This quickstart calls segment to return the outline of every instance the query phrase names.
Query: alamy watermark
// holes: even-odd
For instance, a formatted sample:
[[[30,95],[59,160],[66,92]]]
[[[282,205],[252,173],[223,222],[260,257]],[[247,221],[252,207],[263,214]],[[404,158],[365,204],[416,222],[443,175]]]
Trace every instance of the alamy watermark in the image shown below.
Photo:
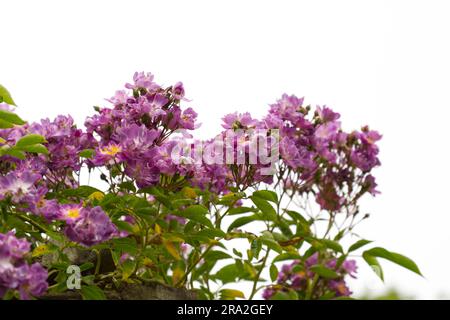
[[[81,270],[79,266],[75,265],[71,265],[66,269],[66,273],[69,275],[66,282],[67,289],[74,290],[72,289],[77,289],[77,290],[81,289]]]
[[[205,141],[193,140],[185,135],[177,139],[176,144],[171,151],[170,157],[175,164],[192,164],[199,165],[204,163],[210,165],[216,164],[220,165],[225,164],[231,165],[232,164],[241,165],[246,164],[253,165],[257,165],[261,167],[260,173],[263,175],[273,175],[275,170],[275,165],[279,159],[279,129],[251,129],[243,130],[240,129],[236,130],[227,130],[210,141]]]

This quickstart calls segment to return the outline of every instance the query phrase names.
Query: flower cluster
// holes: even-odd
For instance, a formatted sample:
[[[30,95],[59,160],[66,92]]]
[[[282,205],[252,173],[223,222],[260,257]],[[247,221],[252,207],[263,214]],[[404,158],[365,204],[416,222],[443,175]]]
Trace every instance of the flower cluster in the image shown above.
[[[305,295],[310,284],[318,274],[313,269],[319,265],[318,253],[316,253],[303,262],[297,260],[289,264],[283,265],[278,275],[276,284],[267,287],[263,293],[263,299],[270,299],[275,297],[277,293],[286,293],[291,290],[295,291],[298,295]],[[338,264],[337,258],[331,258],[321,262],[326,267],[336,274],[330,279],[322,277],[317,277],[315,288],[315,293],[317,297],[329,295],[333,297],[350,296],[352,293],[346,283],[344,277],[349,276],[355,278],[357,268],[355,260],[346,260]]]
[[[348,133],[341,130],[340,114],[333,112],[330,108],[317,106],[313,113],[311,106],[304,106],[304,99],[285,94],[277,102],[271,105],[268,114],[260,121],[255,119],[248,113],[235,113],[227,115],[223,118],[223,127],[229,131],[243,131],[232,145],[237,158],[236,152],[237,146],[243,146],[244,164],[227,166],[228,173],[234,178],[227,180],[237,186],[242,184],[246,187],[260,182],[271,183],[274,177],[260,174],[262,170],[268,167],[257,163],[250,165],[248,159],[251,155],[246,146],[258,130],[263,130],[267,133],[277,130],[279,140],[277,145],[280,157],[279,169],[275,180],[282,182],[285,188],[300,195],[313,193],[321,209],[333,212],[338,212],[345,208],[356,211],[353,207],[357,199],[367,192],[373,195],[377,194],[375,178],[369,173],[373,168],[379,165],[377,141],[382,138],[378,132],[370,130],[367,126],[358,131]],[[223,176],[220,171],[219,177]]]
[[[316,195],[316,200],[322,209],[334,212],[339,211],[344,207],[354,205],[355,200],[367,191],[376,194],[374,177],[370,175],[370,170],[380,164],[376,143],[381,137],[376,131],[372,131],[367,127],[363,127],[361,131],[345,132],[341,129],[340,114],[333,112],[330,108],[317,106],[315,111],[311,112],[311,107],[303,105],[303,98],[285,95],[270,107],[269,114],[262,120],[267,127],[280,129],[280,152],[283,165],[287,167],[286,174],[280,178],[288,187],[301,194],[307,194],[311,192]]]
[[[55,120],[44,119],[39,123],[34,123],[30,125],[29,132],[39,134],[45,137],[48,143],[46,145],[50,156],[46,160],[45,165],[51,178],[59,180],[63,176],[70,176],[69,174],[80,169],[81,165],[78,155],[82,150],[91,148],[95,145],[95,141],[92,135],[86,133],[76,127],[71,116],[63,116],[59,115]]]
[[[19,231],[32,243],[51,243],[49,250],[63,250],[68,244],[80,247],[108,248],[115,263],[114,279],[139,276],[177,286],[199,281],[202,288],[209,288],[209,278],[225,283],[230,281],[228,274],[243,276],[257,273],[251,262],[261,249],[293,253],[305,242],[310,243],[311,255],[282,267],[276,283],[265,289],[264,298],[273,298],[278,294],[294,292],[300,298],[314,298],[347,296],[351,293],[345,281],[346,276],[355,277],[356,261],[336,258],[342,250],[314,247],[312,241],[339,239],[355,225],[359,199],[365,194],[377,195],[377,184],[371,170],[380,165],[378,143],[382,135],[366,126],[357,131],[347,132],[343,130],[339,114],[325,106],[313,108],[304,104],[304,99],[285,94],[270,107],[268,113],[260,119],[255,119],[249,112],[229,114],[223,117],[223,130],[211,139],[197,140],[189,133],[198,127],[197,114],[192,108],[182,108],[181,103],[187,100],[182,82],[166,87],[156,84],[153,74],[141,72],[134,74],[133,81],[108,100],[110,107],[95,107],[96,114],[85,119],[85,129],[77,128],[71,116],[60,116],[29,124],[14,118],[8,105],[0,104],[0,109],[12,122],[0,127],[0,203],[4,213],[0,217],[1,232],[17,229],[15,219],[19,219]],[[41,295],[47,288],[47,272],[38,264],[28,265],[25,259],[31,244],[10,232],[0,235],[0,298],[9,290],[18,290],[22,299]],[[213,270],[217,259],[229,259],[229,254],[209,249],[225,240],[248,238],[252,243],[247,262],[236,249],[235,254],[241,261],[225,267],[225,271],[201,279],[199,275]],[[321,236],[309,226],[322,219],[321,212],[309,220],[284,205],[306,201],[312,196],[320,209],[328,213],[329,229]],[[80,186],[81,173],[85,168],[90,174],[97,174],[109,186],[101,191],[89,186]],[[255,221],[267,227],[262,236],[240,229]],[[100,287],[106,288],[110,277],[98,277],[101,261],[96,265],[95,280]],[[222,232],[222,221],[234,218],[227,232]],[[338,225],[334,217],[351,218]],[[335,239],[330,228],[339,229]],[[50,267],[51,274],[62,270]],[[245,265],[245,271],[233,269]],[[209,298],[214,294],[210,292],[204,296]],[[319,273],[325,269],[326,276]]]
[[[111,221],[106,213],[99,207],[90,208],[81,206],[83,204],[60,204],[54,199],[45,199],[48,189],[42,185],[42,176],[20,167],[20,168],[0,177],[0,200],[8,198],[16,204],[20,210],[42,216],[49,222],[56,221],[66,221],[66,227],[65,231],[69,238],[74,241],[86,246],[91,246],[108,240],[117,235],[117,229]]]
[[[127,89],[132,89],[131,93],[124,91],[118,91],[109,101],[113,104],[113,108],[98,108],[98,114],[87,119],[85,123],[88,134],[94,134],[100,138],[94,158],[90,162],[90,166],[111,166],[123,164],[125,174],[141,187],[146,187],[159,183],[161,174],[172,176],[181,171],[188,175],[189,168],[173,163],[170,155],[175,143],[168,139],[175,131],[193,130],[197,126],[196,122],[197,114],[193,109],[189,108],[182,110],[179,104],[184,97],[184,88],[181,82],[167,88],[163,88],[155,82],[152,74],[146,74],[142,72],[134,74],[134,83],[125,85]]]
[[[21,299],[29,299],[33,296],[42,296],[47,290],[47,272],[38,262],[30,265],[25,261],[25,255],[30,251],[30,243],[24,239],[17,239],[12,231],[5,234],[0,233],[0,297],[2,297],[10,290],[18,290]]]

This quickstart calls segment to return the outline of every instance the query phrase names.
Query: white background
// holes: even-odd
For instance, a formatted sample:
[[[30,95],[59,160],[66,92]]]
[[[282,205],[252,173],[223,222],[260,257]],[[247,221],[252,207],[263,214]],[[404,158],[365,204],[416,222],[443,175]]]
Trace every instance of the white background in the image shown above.
[[[29,121],[71,113],[80,126],[86,116],[92,114],[92,105],[106,105],[104,98],[109,98],[131,78],[134,71],[151,71],[159,82],[168,86],[179,80],[184,81],[190,103],[199,113],[203,125],[197,136],[209,137],[220,130],[220,119],[225,113],[248,110],[258,117],[266,113],[268,105],[285,92],[305,96],[308,103],[329,105],[341,113],[344,127],[351,130],[365,123],[382,132],[381,155],[382,166],[376,173],[382,194],[374,199],[367,200],[363,207],[373,215],[360,229],[360,234],[391,250],[403,253],[416,261],[425,275],[425,279],[384,262],[386,281],[383,285],[368,268],[361,264],[359,281],[352,283],[352,289],[359,294],[369,291],[380,292],[394,285],[405,295],[426,298],[450,297],[450,282],[448,278],[450,237],[449,182],[449,87],[450,81],[449,6],[447,1],[233,1],[55,1],[0,1],[0,83],[9,88],[19,106],[19,114]]]

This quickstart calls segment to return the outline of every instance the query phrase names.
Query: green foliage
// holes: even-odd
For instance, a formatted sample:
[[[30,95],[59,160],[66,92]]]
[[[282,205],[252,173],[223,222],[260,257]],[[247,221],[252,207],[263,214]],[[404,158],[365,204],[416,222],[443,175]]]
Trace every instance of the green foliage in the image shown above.
[[[227,194],[219,194],[193,187],[180,173],[170,177],[161,175],[159,186],[143,188],[125,174],[127,168],[122,164],[113,163],[106,166],[107,174],[101,173],[100,178],[109,185],[103,190],[87,185],[77,185],[74,173],[69,172],[70,187],[63,181],[58,181],[45,200],[57,200],[60,204],[77,203],[91,207],[100,206],[119,230],[120,236],[88,248],[69,240],[64,234],[64,223],[60,221],[51,223],[39,215],[31,214],[26,206],[13,205],[9,197],[0,201],[0,232],[4,233],[14,229],[17,236],[27,238],[33,245],[29,260],[49,260],[48,269],[51,274],[50,293],[59,293],[67,290],[67,268],[73,264],[73,250],[85,253],[91,260],[80,263],[82,278],[81,297],[87,300],[106,300],[105,291],[120,287],[122,283],[139,284],[154,281],[170,286],[194,289],[203,299],[253,299],[261,289],[268,288],[277,291],[271,299],[339,299],[338,291],[330,289],[332,283],[341,291],[347,259],[360,249],[369,245],[372,241],[361,239],[350,245],[345,252],[342,240],[352,233],[353,219],[349,225],[346,217],[338,217],[335,212],[322,212],[316,215],[310,213],[310,208],[297,205],[293,211],[291,203],[296,194],[284,189],[280,191],[231,188]],[[0,156],[8,155],[21,159],[38,156],[49,160],[46,138],[36,134],[25,134],[14,145],[0,137]],[[364,250],[359,259],[369,264],[383,281],[384,275],[378,259],[385,259],[420,275],[419,267],[410,259],[400,254],[378,247]],[[279,274],[290,268],[304,286],[301,290],[283,287],[278,281]],[[25,121],[11,111],[0,110],[0,129],[24,125]],[[75,158],[85,165],[95,156],[95,149],[83,149]],[[0,100],[13,106],[14,102],[6,89],[0,85]],[[234,287],[245,281],[250,283],[252,288],[249,297]],[[342,219],[344,223],[339,224],[337,219]]]
[[[405,256],[398,253],[392,252],[380,247],[375,247],[364,252],[364,255],[373,257],[377,257],[385,259],[390,261],[411,271],[419,275],[422,275],[417,265],[409,258]]]
[[[16,105],[9,92],[5,87],[0,84],[0,103],[4,102],[10,105]]]

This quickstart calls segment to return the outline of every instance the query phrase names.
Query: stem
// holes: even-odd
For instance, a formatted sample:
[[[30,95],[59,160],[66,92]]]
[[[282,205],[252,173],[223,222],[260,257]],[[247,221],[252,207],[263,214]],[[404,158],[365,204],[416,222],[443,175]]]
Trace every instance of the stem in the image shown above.
[[[41,232],[46,233],[47,233],[47,229],[27,216],[26,215],[18,214],[17,215],[18,217],[23,220],[29,223],[33,226],[41,231]]]
[[[216,243],[213,243],[209,245],[205,250],[194,263],[191,264],[186,272],[183,276],[175,285],[175,287],[179,286],[185,283],[186,280],[188,276],[193,270],[195,267],[204,257],[212,248],[215,244]]]
[[[328,226],[326,231],[323,237],[324,238],[326,238],[329,233],[330,232],[334,222],[334,217],[331,212],[330,214],[330,218],[328,222]]]
[[[257,284],[261,274],[264,269],[267,262],[268,257],[269,257],[270,250],[271,249],[267,248],[266,254],[263,259],[262,264],[257,274],[253,283],[252,291],[250,295],[249,300],[252,300],[254,296],[257,292],[258,291]]]
[[[101,263],[101,254],[99,250],[95,249],[92,251],[94,251],[97,257],[96,266],[94,275],[97,276],[99,274]]]
[[[318,274],[315,274],[313,281],[308,283],[307,291],[306,293],[305,300],[310,300],[312,296],[314,289],[317,283],[319,278]]]

